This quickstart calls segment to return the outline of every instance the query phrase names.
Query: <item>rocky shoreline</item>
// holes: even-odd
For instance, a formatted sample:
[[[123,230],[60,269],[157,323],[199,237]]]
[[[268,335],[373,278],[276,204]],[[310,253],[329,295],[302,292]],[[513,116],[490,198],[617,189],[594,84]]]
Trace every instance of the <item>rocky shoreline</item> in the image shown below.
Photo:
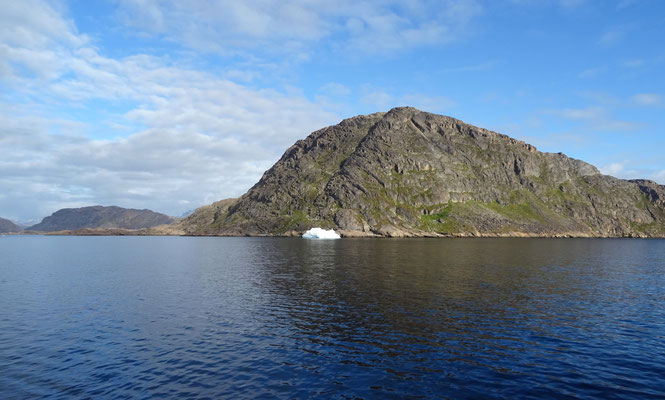
[[[499,233],[482,233],[478,232],[453,234],[442,234],[430,232],[414,232],[392,231],[381,234],[372,232],[340,230],[337,233],[343,238],[376,238],[380,239],[399,238],[528,238],[589,238],[606,239],[629,238],[652,239],[665,239],[665,235],[660,236],[638,235],[613,236],[609,235],[593,235],[586,232],[570,232],[547,234],[523,232]],[[304,232],[290,231],[279,234],[224,233],[218,234],[203,234],[187,233],[178,229],[173,229],[169,225],[155,229],[143,229],[139,230],[119,229],[91,229],[67,230],[51,232],[26,231],[2,234],[8,236],[33,235],[56,236],[164,236],[189,237],[301,237]]]

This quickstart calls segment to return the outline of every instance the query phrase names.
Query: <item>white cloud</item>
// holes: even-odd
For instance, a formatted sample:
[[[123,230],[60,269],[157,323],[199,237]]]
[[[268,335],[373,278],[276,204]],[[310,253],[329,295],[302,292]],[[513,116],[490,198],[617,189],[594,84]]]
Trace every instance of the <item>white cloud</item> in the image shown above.
[[[621,10],[625,8],[629,7],[639,2],[639,0],[620,0],[616,7],[618,9],[616,10]]]
[[[326,23],[320,19],[309,2],[283,1],[229,1],[195,0],[186,2],[174,1],[139,0],[125,0],[120,2],[119,16],[130,27],[144,33],[165,35],[176,42],[185,44],[198,50],[209,51],[228,51],[235,47],[255,47],[269,42],[287,44],[289,40],[306,37],[316,41],[325,33]]]
[[[510,2],[516,5],[521,6],[534,6],[553,5],[567,9],[572,9],[577,8],[586,4],[589,0],[510,0]]]
[[[636,167],[639,163],[626,160],[619,162],[614,162],[599,168],[600,172],[604,174],[613,176],[624,179],[650,179],[661,184],[665,184],[665,170],[657,170],[646,168],[640,168]],[[627,166],[632,165],[632,168]]]
[[[578,77],[583,78],[592,78],[596,77],[606,71],[606,67],[593,67],[584,70],[578,74]]]
[[[665,104],[665,99],[662,95],[650,93],[641,93],[633,96],[632,100],[636,103],[643,106],[659,106]]]
[[[77,34],[73,22],[64,19],[54,3],[47,5],[42,1],[38,0],[26,0],[19,2],[4,1],[2,5],[2,13],[0,13],[0,42],[7,45],[12,46],[19,44],[28,48],[44,48],[56,42],[68,43],[75,46],[84,44],[88,39],[84,36]]]
[[[581,109],[570,108],[552,111],[552,113],[568,119],[596,119],[600,118],[604,114],[604,110],[599,107],[590,107]]]
[[[319,90],[320,93],[326,96],[331,96],[335,97],[346,96],[350,95],[353,91],[349,87],[340,83],[335,82],[331,82],[322,86]]]
[[[587,0],[559,0],[559,3],[562,7],[567,8],[576,8],[581,6],[587,3]]]
[[[30,9],[14,11],[0,23],[0,46],[5,57],[1,58],[7,90],[0,94],[0,182],[0,215],[20,220],[42,217],[60,208],[99,204],[146,208],[177,215],[186,210],[224,198],[243,194],[281,154],[290,145],[310,132],[337,121],[337,117],[296,93],[251,89],[210,73],[174,66],[164,59],[143,55],[112,59],[101,54],[47,3],[32,2]],[[73,114],[83,116],[100,108],[99,102],[119,108],[108,112],[109,127],[121,126],[104,140],[89,135],[100,127],[98,122],[88,126],[85,118],[65,117],[67,109],[74,109]],[[7,30],[17,30],[23,32],[10,39]],[[32,59],[42,61],[28,64],[26,54]]]
[[[476,64],[445,68],[440,71],[446,73],[466,72],[470,72],[485,71],[490,70],[499,64],[499,60],[491,60]]]
[[[544,113],[559,117],[565,119],[578,121],[583,124],[585,128],[596,131],[609,132],[613,132],[634,131],[640,128],[641,124],[634,122],[621,120],[613,118],[610,112],[605,107],[597,106],[584,108],[570,108],[550,110],[544,110]]]
[[[629,59],[627,60],[623,60],[620,64],[621,67],[628,68],[639,68],[644,66],[648,63],[643,59]]]
[[[619,177],[620,176],[624,173],[625,169],[625,163],[623,162],[616,162],[608,165],[602,166],[599,169],[603,174],[608,175]]]
[[[482,12],[482,6],[475,0],[445,0],[441,1],[413,0],[406,2],[393,0],[365,1],[342,0],[335,2],[320,0],[297,1],[293,0],[228,0],[224,1],[202,0],[187,1],[122,0],[118,14],[123,23],[140,33],[152,35],[163,35],[175,42],[200,51],[227,53],[241,53],[248,49],[260,49],[272,54],[307,53],[310,45],[334,38],[338,42],[344,43],[337,49],[362,54],[386,53],[416,46],[446,43],[456,39],[463,34],[472,19]]]
[[[392,96],[383,90],[379,89],[368,89],[363,89],[364,93],[361,97],[361,102],[366,105],[378,110],[386,110],[390,108],[395,107],[397,103],[393,96]]]
[[[634,27],[627,25],[622,25],[620,26],[614,26],[606,30],[601,36],[598,41],[599,44],[604,47],[610,47],[615,45],[624,39],[624,38]]]
[[[621,161],[608,164],[600,167],[599,169],[601,173],[623,179],[643,179],[644,177],[649,175],[649,172],[642,169],[634,168],[635,163],[628,161]],[[628,165],[632,165],[633,167],[628,167]]]
[[[657,182],[661,184],[665,185],[665,170],[662,170],[657,172],[652,175],[652,179]]]
[[[198,90],[171,96],[166,105],[153,104],[130,112],[127,118],[140,120],[150,128],[126,137],[108,140],[94,140],[79,136],[55,135],[49,132],[60,121],[46,121],[26,116],[0,114],[0,149],[5,156],[0,164],[0,190],[8,195],[0,201],[0,210],[19,208],[19,219],[31,218],[35,214],[44,216],[60,208],[102,203],[133,207],[146,207],[173,214],[224,198],[243,194],[281,154],[292,143],[312,131],[337,120],[335,116],[325,113],[303,99],[291,98],[275,93],[256,92],[219,81],[208,91]]]
[[[621,101],[614,95],[608,92],[602,91],[598,91],[582,90],[575,93],[582,98],[591,101],[595,103],[601,104],[604,106],[615,106],[620,105]]]

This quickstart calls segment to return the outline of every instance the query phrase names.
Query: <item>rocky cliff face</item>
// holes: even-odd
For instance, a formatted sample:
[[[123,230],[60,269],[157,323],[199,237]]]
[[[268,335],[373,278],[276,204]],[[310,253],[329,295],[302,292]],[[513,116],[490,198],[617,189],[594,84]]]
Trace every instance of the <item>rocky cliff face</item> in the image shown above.
[[[126,209],[114,206],[107,207],[101,206],[82,207],[81,208],[63,209],[57,211],[50,216],[43,219],[40,223],[27,228],[26,230],[49,232],[90,228],[111,229],[115,228],[126,229],[139,229],[148,228],[163,224],[173,223],[174,219],[166,215],[147,210]]]
[[[8,219],[0,218],[0,233],[13,233],[20,232],[21,228],[17,225]]]
[[[346,119],[339,124],[317,131],[289,148],[278,162],[241,198],[216,203],[199,210],[183,221],[181,226],[189,234],[257,235],[278,235],[318,226],[340,230],[347,235],[412,236],[656,236],[665,237],[665,187],[646,180],[628,181],[600,174],[594,166],[561,154],[543,153],[530,145],[501,134],[466,124],[453,118],[427,113],[409,107]]]

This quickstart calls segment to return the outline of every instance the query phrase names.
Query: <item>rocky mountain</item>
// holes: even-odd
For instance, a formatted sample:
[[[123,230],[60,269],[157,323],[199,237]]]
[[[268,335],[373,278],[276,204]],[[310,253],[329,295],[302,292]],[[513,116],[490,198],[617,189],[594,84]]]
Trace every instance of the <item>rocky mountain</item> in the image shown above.
[[[0,219],[0,233],[13,233],[20,232],[22,229],[17,225],[13,222],[7,219],[1,218]]]
[[[317,226],[335,229],[348,236],[496,236],[665,237],[665,187],[646,180],[628,181],[601,174],[594,166],[559,153],[545,153],[528,144],[501,134],[467,124],[456,119],[404,107],[381,113],[358,116],[312,133],[289,148],[275,165],[244,195],[237,199],[224,200],[202,208],[181,222],[180,227],[189,234],[246,235],[277,235],[292,234]]]
[[[107,229],[140,229],[153,227],[159,225],[172,223],[175,221],[172,217],[146,209],[142,210],[133,209],[129,209],[113,206],[108,207],[100,206],[89,206],[91,207],[61,209],[57,211],[50,216],[45,218],[38,224],[26,228],[26,230],[35,231],[50,232],[68,230],[77,230],[86,228]]]

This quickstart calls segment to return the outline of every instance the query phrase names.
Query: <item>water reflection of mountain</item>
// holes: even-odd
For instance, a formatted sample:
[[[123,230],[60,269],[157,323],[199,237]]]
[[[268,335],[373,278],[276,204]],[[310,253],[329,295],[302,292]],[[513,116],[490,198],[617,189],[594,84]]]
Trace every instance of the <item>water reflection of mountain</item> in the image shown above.
[[[260,274],[257,290],[268,291],[270,299],[260,311],[271,314],[282,332],[304,352],[315,355],[328,373],[338,373],[349,379],[374,379],[377,367],[401,385],[411,381],[431,381],[432,390],[443,383],[434,378],[437,374],[447,374],[446,386],[475,375],[480,381],[506,375],[518,380],[534,371],[566,374],[577,369],[575,362],[593,352],[581,344],[605,340],[594,336],[595,324],[605,324],[599,305],[615,298],[619,294],[601,291],[610,289],[604,277],[625,266],[624,242],[595,240],[490,239],[410,240],[346,240],[331,242],[317,242],[294,239],[267,240],[256,272]],[[375,371],[367,377],[368,369]]]

